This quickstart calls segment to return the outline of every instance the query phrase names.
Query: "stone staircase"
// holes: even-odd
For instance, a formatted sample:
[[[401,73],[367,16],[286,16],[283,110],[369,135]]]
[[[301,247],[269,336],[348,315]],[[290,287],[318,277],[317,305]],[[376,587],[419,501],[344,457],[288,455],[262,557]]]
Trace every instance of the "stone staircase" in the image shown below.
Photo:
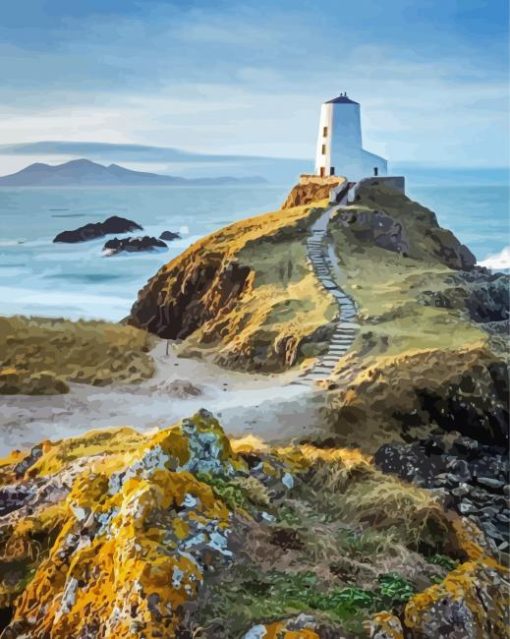
[[[334,297],[339,312],[335,330],[331,338],[327,353],[319,357],[317,361],[296,380],[297,383],[311,383],[328,378],[334,370],[339,360],[350,350],[359,330],[359,325],[356,320],[357,312],[354,302],[340,287],[335,280],[335,270],[337,274],[341,266],[332,263],[332,256],[335,252],[330,250],[327,232],[328,224],[331,214],[337,209],[338,205],[334,205],[325,211],[311,228],[311,234],[307,241],[308,256],[320,284],[328,293]],[[340,205],[345,204],[347,195],[341,200]]]

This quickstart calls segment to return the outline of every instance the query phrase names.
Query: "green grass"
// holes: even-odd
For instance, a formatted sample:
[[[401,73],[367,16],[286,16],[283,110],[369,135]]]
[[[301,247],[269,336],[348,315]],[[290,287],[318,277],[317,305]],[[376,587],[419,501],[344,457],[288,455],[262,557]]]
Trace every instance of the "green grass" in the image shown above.
[[[210,590],[207,597],[208,605],[200,610],[199,614],[204,620],[219,617],[223,617],[230,632],[227,637],[236,637],[251,624],[262,620],[270,621],[300,613],[312,614],[323,621],[341,625],[343,631],[360,632],[363,627],[363,622],[370,614],[383,609],[390,609],[401,606],[415,593],[410,583],[398,575],[390,573],[380,575],[376,581],[372,590],[353,586],[342,587],[334,586],[326,588],[312,571],[289,572],[269,571],[263,574],[254,566],[239,567]]]

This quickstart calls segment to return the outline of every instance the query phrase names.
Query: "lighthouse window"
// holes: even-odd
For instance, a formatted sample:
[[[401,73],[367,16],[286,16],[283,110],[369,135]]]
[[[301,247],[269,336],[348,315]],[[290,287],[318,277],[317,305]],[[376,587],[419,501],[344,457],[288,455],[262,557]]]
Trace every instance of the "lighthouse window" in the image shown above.
[[[327,137],[328,133],[328,127],[326,126],[324,127],[323,128],[323,137]]]
[[[325,155],[326,153],[326,146],[324,143],[322,146],[322,155]]]

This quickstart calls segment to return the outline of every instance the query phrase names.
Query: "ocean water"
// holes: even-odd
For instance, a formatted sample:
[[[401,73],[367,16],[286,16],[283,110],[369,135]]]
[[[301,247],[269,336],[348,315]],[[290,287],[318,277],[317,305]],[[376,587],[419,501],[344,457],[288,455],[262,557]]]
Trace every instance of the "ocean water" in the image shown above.
[[[158,268],[181,252],[194,241],[233,221],[276,208],[285,198],[289,185],[252,186],[127,188],[0,188],[0,315],[22,314],[73,318],[97,318],[117,321],[126,316],[139,290]],[[409,184],[409,196],[436,211],[441,225],[453,230],[462,242],[467,243],[480,261],[491,257],[493,266],[502,268],[509,251],[509,186],[430,185],[421,186]],[[126,217],[142,224],[145,234],[157,236],[164,230],[180,231],[182,239],[168,243],[168,251],[103,257],[102,250],[105,238],[77,244],[53,244],[52,239],[58,232],[102,220],[111,215]]]

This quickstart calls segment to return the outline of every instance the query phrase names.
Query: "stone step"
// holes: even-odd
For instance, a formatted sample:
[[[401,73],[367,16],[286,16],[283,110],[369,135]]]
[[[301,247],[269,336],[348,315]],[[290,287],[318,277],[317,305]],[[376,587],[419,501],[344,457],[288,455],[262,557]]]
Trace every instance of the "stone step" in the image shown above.
[[[329,371],[335,366],[331,364],[326,364],[316,363],[311,369],[311,370],[316,372],[325,371]]]
[[[318,381],[322,379],[326,379],[330,376],[329,375],[319,374],[309,374],[304,377],[301,379],[306,379],[312,381]]]
[[[329,375],[332,371],[328,369],[324,371],[318,371],[315,369],[310,369],[301,375],[302,378],[307,377],[312,377],[310,376],[317,377],[322,377],[325,375]]]

